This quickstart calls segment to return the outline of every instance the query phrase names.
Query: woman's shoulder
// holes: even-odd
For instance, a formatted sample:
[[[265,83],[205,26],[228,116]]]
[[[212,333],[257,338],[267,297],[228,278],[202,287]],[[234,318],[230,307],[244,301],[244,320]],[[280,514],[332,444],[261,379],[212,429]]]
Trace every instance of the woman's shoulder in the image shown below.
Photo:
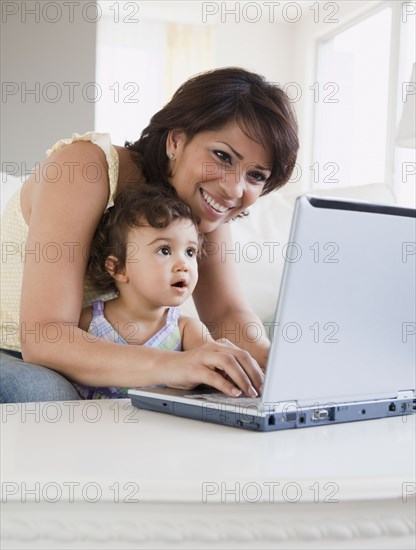
[[[64,144],[49,151],[49,155],[42,163],[38,164],[33,172],[22,185],[20,196],[21,210],[26,223],[29,224],[35,204],[49,203],[50,208],[57,207],[62,200],[62,192],[65,192],[65,201],[69,206],[71,197],[79,201],[80,196],[85,204],[98,209],[104,209],[109,194],[108,189],[112,174],[108,169],[107,159],[103,151],[91,142],[81,141]],[[96,174],[100,174],[99,180]],[[107,185],[101,184],[107,181]]]
[[[126,173],[124,148],[113,145],[109,134],[96,132],[88,132],[84,134],[73,133],[71,138],[60,139],[47,152],[48,157],[46,163],[56,163],[69,168],[72,172],[74,177],[79,181],[98,182],[107,182],[108,186],[101,186],[103,193],[108,193],[106,209],[112,206],[120,182],[124,182]]]
[[[73,133],[71,137],[61,139],[54,143],[51,148],[46,151],[47,158],[45,162],[46,164],[55,162],[60,163],[65,163],[71,170],[75,170],[81,167],[83,171],[88,171],[88,178],[92,179],[94,175],[100,174],[100,177],[107,172],[110,180],[117,179],[119,168],[119,156],[115,147],[111,142],[110,134],[91,131],[83,134]]]
[[[70,138],[64,138],[60,139],[53,144],[51,148],[46,151],[46,155],[49,156],[53,153],[67,146],[73,145],[77,143],[90,143],[96,145],[100,149],[101,149],[106,156],[110,154],[112,145],[111,140],[110,134],[98,132],[90,131],[82,134],[74,132]]]
[[[47,158],[44,162],[44,164],[49,165],[55,163],[65,164],[70,169],[75,170],[88,164],[91,168],[93,162],[96,167],[106,166],[107,162],[105,153],[102,149],[92,142],[82,141],[72,141],[64,144],[65,139],[60,141],[59,146],[55,146],[47,151]]]

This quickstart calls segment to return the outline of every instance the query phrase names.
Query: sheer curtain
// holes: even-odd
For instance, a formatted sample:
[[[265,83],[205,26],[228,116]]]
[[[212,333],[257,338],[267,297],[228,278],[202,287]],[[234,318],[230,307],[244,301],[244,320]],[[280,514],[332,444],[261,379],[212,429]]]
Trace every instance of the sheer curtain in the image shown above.
[[[214,62],[213,33],[211,26],[202,26],[186,24],[167,23],[167,47],[166,70],[166,80],[165,85],[167,98],[170,98],[179,86],[183,82],[193,75],[214,68]]]

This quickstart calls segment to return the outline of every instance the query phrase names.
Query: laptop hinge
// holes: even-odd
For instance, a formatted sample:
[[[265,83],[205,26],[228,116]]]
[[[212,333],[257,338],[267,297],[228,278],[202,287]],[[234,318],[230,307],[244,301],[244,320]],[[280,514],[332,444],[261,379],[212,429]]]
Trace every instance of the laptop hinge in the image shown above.
[[[397,399],[410,399],[414,398],[414,390],[402,390],[397,392]]]

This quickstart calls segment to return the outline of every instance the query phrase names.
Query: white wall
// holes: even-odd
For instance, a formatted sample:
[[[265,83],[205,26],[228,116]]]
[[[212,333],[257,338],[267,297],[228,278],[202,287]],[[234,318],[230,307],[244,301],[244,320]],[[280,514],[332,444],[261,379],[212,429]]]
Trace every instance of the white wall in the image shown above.
[[[224,23],[218,22],[215,26],[215,62],[218,67],[239,66],[262,75],[269,81],[284,84],[292,79],[293,62],[292,55],[294,35],[292,26],[282,23],[272,23],[266,20],[252,23],[241,20],[238,24],[232,19]]]
[[[52,6],[57,2],[2,2],[2,20],[1,24],[2,42],[1,59],[2,93],[1,114],[2,118],[1,155],[2,170],[11,173],[14,169],[19,173],[30,170],[36,162],[43,159],[46,151],[55,141],[76,131],[83,132],[94,127],[94,104],[86,99],[92,98],[93,88],[84,88],[84,98],[81,90],[95,79],[95,47],[96,25],[93,21],[97,16],[92,7],[83,13],[80,7],[72,13],[65,8],[60,12]],[[16,9],[16,14],[6,10],[6,4],[9,10]],[[70,82],[79,84],[72,85],[73,95],[72,99]],[[30,94],[28,90],[35,90],[36,94]]]

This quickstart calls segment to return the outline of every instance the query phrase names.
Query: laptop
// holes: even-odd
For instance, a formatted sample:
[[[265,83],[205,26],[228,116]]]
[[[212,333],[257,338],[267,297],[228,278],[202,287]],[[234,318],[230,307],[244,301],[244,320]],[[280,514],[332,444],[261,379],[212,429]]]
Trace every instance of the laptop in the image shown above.
[[[212,388],[202,386],[191,390],[179,390],[164,387],[133,389],[128,392],[133,405],[138,408],[251,430],[266,431],[318,426],[411,414],[416,409],[415,390],[415,360],[416,338],[415,310],[416,210],[402,207],[306,195],[296,199],[289,240],[286,247],[285,263],[274,320],[268,328],[271,342],[262,396],[255,398],[245,397],[231,398]]]

